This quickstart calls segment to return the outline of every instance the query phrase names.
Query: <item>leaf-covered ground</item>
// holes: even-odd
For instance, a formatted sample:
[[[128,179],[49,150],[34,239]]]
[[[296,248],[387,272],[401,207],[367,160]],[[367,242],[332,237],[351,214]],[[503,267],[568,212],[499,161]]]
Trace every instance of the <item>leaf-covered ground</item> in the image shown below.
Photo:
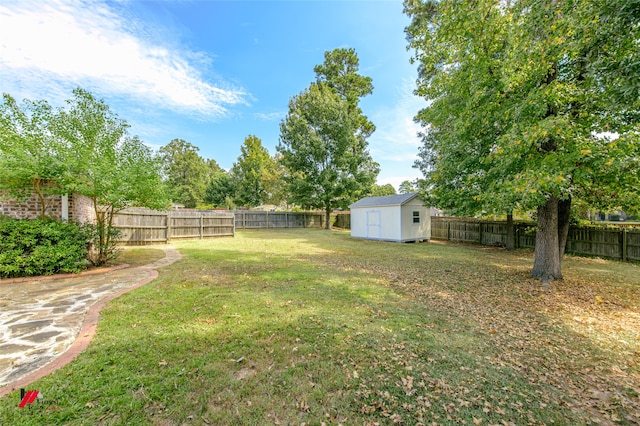
[[[200,425],[204,424],[411,425],[640,424],[640,266],[594,259],[567,257],[563,263],[564,280],[546,288],[528,277],[532,261],[532,252],[440,243],[401,244],[354,240],[347,233],[316,230],[241,231],[235,238],[178,243],[184,259],[162,270],[157,281],[113,301],[103,313],[93,345],[69,366],[33,385],[55,402],[40,410],[20,411],[9,396],[0,400],[0,424],[125,424]]]
[[[540,389],[526,400],[531,404],[522,410],[542,411],[551,404],[567,407],[585,420],[603,424],[618,423],[640,424],[640,303],[640,268],[636,265],[628,265],[596,259],[566,257],[564,263],[565,279],[547,288],[529,277],[533,254],[529,252],[508,253],[497,249],[468,246],[458,246],[468,256],[467,260],[442,258],[429,261],[428,272],[413,263],[392,266],[393,260],[379,265],[364,258],[360,267],[385,277],[390,286],[419,301],[451,325],[445,332],[454,336],[448,347],[455,347],[455,335],[476,337],[477,353],[491,353],[483,358],[498,368],[507,367]],[[479,400],[486,407],[485,414],[494,410],[501,414],[500,405]],[[464,405],[469,401],[462,397],[460,403]],[[477,371],[478,377],[482,377],[482,371]],[[473,423],[483,424],[479,419]]]

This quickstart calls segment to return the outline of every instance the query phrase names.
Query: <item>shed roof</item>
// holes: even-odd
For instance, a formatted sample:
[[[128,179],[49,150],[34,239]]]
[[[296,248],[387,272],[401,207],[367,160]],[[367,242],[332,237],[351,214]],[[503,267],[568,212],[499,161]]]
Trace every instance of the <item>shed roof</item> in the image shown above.
[[[418,193],[410,193],[406,194],[400,194],[385,196],[376,196],[366,197],[354,203],[349,206],[350,208],[367,207],[390,206],[400,206],[412,200],[418,196]]]

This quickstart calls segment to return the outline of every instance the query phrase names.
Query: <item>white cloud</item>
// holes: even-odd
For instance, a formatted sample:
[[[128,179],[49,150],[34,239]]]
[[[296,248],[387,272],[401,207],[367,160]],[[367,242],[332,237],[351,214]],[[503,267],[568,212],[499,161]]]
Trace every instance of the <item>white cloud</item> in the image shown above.
[[[369,146],[373,159],[381,164],[381,171],[377,180],[379,184],[391,184],[397,189],[400,183],[406,180],[412,181],[421,176],[420,171],[412,167],[417,158],[421,141],[418,134],[422,127],[412,119],[425,105],[425,101],[413,95],[414,83],[412,79],[408,78],[401,82],[397,90],[397,95],[395,101],[389,105],[374,112],[371,118],[377,128],[373,135],[369,138]]]
[[[274,112],[270,113],[255,113],[254,116],[255,117],[262,120],[269,121],[279,121],[285,118],[286,116],[286,112]]]
[[[139,23],[117,14],[104,3],[65,0],[48,2],[19,0],[0,3],[0,90],[7,92],[25,92],[31,97],[41,99],[43,93],[58,95],[64,91],[69,98],[69,88],[80,86],[108,95],[145,101],[153,105],[182,113],[204,116],[225,115],[228,106],[245,102],[246,94],[241,89],[222,87],[206,80],[203,74],[207,59],[199,53],[173,47],[152,39]],[[40,92],[33,95],[26,88]]]
[[[425,101],[413,95],[413,83],[409,80],[404,80],[398,90],[398,99],[391,105],[375,112],[372,119],[377,128],[373,135],[369,138],[369,142],[372,155],[376,161],[388,161],[408,163],[410,168],[417,158],[418,150],[421,143],[418,133],[422,127],[412,119],[423,106]]]

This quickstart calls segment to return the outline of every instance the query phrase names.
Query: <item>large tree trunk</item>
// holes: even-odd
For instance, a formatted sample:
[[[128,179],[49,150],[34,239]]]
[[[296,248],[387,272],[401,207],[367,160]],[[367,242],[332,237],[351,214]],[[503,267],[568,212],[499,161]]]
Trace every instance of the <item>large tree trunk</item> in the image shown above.
[[[330,206],[326,206],[325,211],[325,228],[326,230],[330,230],[331,229],[330,216],[332,210],[331,210]]]
[[[513,220],[513,216],[512,212],[507,213],[506,234],[506,242],[505,249],[512,252],[515,248],[515,228]]]
[[[558,205],[558,225],[559,247],[559,255],[561,259],[565,252],[569,229],[570,221],[570,210],[572,201],[570,197],[565,200],[559,200]]]
[[[551,281],[562,279],[561,266],[561,258],[559,249],[558,210],[559,201],[556,197],[552,196],[547,199],[546,204],[537,208],[537,227],[535,248],[534,265],[531,273],[531,277],[539,279],[545,284]]]

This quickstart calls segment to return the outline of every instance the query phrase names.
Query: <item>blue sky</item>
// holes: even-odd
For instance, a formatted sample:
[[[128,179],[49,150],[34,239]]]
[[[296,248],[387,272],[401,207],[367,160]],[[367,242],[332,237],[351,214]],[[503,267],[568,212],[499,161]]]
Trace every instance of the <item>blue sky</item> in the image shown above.
[[[371,155],[382,167],[377,183],[398,185],[404,180],[413,180],[421,174],[412,167],[418,151],[418,125],[411,119],[425,103],[412,94],[417,74],[406,48],[404,29],[410,20],[402,13],[402,1],[107,1],[3,0],[0,4],[0,92],[8,93],[18,99],[45,99],[57,107],[70,97],[73,88],[80,86],[103,98],[117,114],[131,125],[131,132],[156,149],[175,138],[185,139],[200,148],[200,156],[214,159],[224,168],[229,169],[240,154],[240,146],[248,135],[257,135],[271,154],[275,153],[279,135],[279,124],[286,114],[289,100],[307,87],[315,78],[313,67],[323,62],[325,51],[337,48],[355,48],[360,60],[360,73],[373,78],[374,92],[361,101],[361,108],[378,129],[369,139]]]

